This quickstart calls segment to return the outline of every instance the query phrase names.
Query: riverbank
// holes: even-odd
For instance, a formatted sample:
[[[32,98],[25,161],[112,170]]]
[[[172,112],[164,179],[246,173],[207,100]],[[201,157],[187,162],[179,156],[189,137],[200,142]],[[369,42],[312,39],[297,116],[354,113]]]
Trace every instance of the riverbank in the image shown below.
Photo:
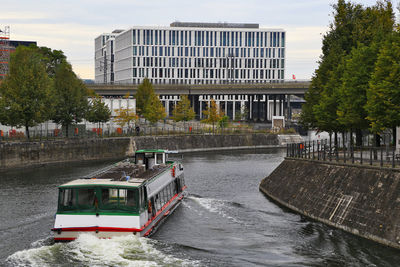
[[[17,168],[23,166],[34,166],[55,163],[97,160],[121,159],[132,155],[136,149],[160,149],[175,150],[179,152],[189,152],[257,148],[273,148],[284,147],[288,143],[295,143],[301,141],[301,136],[295,135],[254,134],[230,134],[225,135],[183,135],[161,136],[144,136],[120,138],[66,139],[62,140],[37,142],[3,143],[0,144],[0,169]]]
[[[292,210],[311,218],[329,225],[380,243],[391,247],[400,248],[400,171],[391,169],[316,161],[305,159],[292,159],[286,158],[270,175],[262,180],[260,184],[260,190],[271,199]]]

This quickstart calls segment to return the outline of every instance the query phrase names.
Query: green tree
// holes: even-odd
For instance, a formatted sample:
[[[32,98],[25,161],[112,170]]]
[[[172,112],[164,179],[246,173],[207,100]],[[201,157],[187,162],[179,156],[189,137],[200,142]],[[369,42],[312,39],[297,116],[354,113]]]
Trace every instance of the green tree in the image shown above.
[[[211,99],[210,103],[211,104],[207,106],[207,109],[203,111],[203,113],[206,118],[201,121],[203,122],[212,124],[213,128],[213,134],[215,131],[215,123],[216,123],[221,120],[221,119],[224,114],[219,110],[218,109],[217,105],[214,99]]]
[[[64,51],[58,50],[52,50],[51,48],[45,47],[40,47],[32,46],[36,48],[41,55],[41,61],[45,64],[47,73],[52,79],[55,75],[56,69],[59,64],[64,61],[66,61],[66,57],[63,52]]]
[[[135,96],[136,100],[136,109],[138,114],[143,116],[146,112],[146,107],[153,97],[153,95],[155,95],[153,87],[149,80],[150,79],[145,78],[141,84],[139,85]]]
[[[379,42],[393,31],[394,17],[391,1],[378,1],[375,6],[365,8],[361,5],[343,0],[339,0],[334,6],[334,19],[330,26],[329,30],[323,37],[322,55],[319,62],[319,66],[312,78],[311,85],[305,96],[306,102],[303,106],[300,121],[305,127],[332,132],[357,129],[356,133],[361,133],[361,129],[365,127],[365,114],[362,110],[365,102],[365,86],[368,82],[368,72],[371,73],[370,67],[374,65],[375,54],[378,48],[369,47],[375,44],[379,47]],[[368,49],[361,48],[357,51],[358,47],[368,47]],[[347,110],[356,106],[356,110]],[[370,64],[364,67],[363,64]]]
[[[226,128],[228,126],[229,122],[229,117],[225,115],[223,116],[222,116],[220,120],[218,122],[218,126],[221,128]]]
[[[145,112],[144,117],[152,123],[154,123],[166,117],[166,114],[165,109],[158,96],[154,94],[152,94],[145,108]]]
[[[362,140],[360,131],[369,127],[369,122],[366,118],[367,114],[365,107],[367,100],[366,92],[369,86],[369,82],[372,74],[377,56],[377,49],[378,45],[375,42],[372,46],[366,46],[361,44],[353,50],[346,60],[340,89],[339,90],[339,104],[337,108],[338,121],[347,129],[356,129],[357,145],[361,145]]]
[[[0,122],[3,124],[18,127],[25,127],[28,139],[30,139],[29,127],[31,127],[48,120],[52,111],[53,94],[51,88],[51,81],[46,73],[45,66],[41,61],[40,55],[36,53],[35,49],[22,46],[19,46],[11,56],[9,73],[0,86],[0,109]]]
[[[88,108],[88,111],[86,115],[86,119],[91,122],[94,123],[104,123],[110,120],[111,115],[111,111],[110,110],[107,106],[102,100],[100,96],[94,96],[92,99],[91,103]],[[99,127],[100,129],[100,124]]]
[[[193,120],[195,116],[195,113],[190,104],[190,100],[189,100],[187,95],[181,95],[180,97],[181,99],[176,105],[173,111],[173,115],[172,119],[177,122],[182,121],[186,122],[187,121]]]
[[[84,118],[88,108],[88,94],[86,86],[83,83],[74,73],[70,64],[63,60],[56,68],[54,80],[54,86],[56,93],[55,104],[56,108],[53,117],[52,116],[53,121],[65,127],[67,138],[69,127],[72,123],[79,123]]]
[[[353,37],[356,21],[362,10],[362,6],[349,3],[343,0],[338,0],[337,4],[333,6],[334,10],[334,21],[330,24],[329,31],[323,36],[322,54],[319,62],[319,66],[312,78],[311,84],[309,89],[305,96],[306,103],[302,107],[302,113],[299,121],[307,128],[316,128],[320,130],[324,130],[330,132],[338,130],[337,116],[336,108],[338,104],[336,98],[338,95],[338,88],[340,88],[340,83],[338,79],[341,75],[339,67],[341,68],[343,58],[349,53],[356,42]]]
[[[400,37],[399,33],[397,33],[387,40],[380,50],[373,74],[367,90],[367,102],[365,107],[368,113],[368,119],[373,132],[380,134],[387,128],[393,128],[400,125],[400,60]]]
[[[248,118],[249,111],[248,109],[245,105],[240,108],[242,109],[236,110],[235,115],[235,120],[237,121],[241,121],[246,120],[247,116]]]

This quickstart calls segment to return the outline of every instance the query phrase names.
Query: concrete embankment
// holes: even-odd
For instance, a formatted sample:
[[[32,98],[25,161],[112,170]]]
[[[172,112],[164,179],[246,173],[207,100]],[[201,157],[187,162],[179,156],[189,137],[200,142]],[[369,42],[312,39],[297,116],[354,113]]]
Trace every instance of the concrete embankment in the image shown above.
[[[400,249],[400,171],[366,166],[348,165],[299,159],[285,159],[269,176],[261,181],[260,190],[272,199],[286,207],[311,218],[374,241]]]
[[[203,151],[233,149],[257,148],[280,147],[292,142],[301,142],[301,137],[297,135],[248,134],[240,135],[199,135],[177,136],[147,136],[120,138],[75,139],[37,142],[9,143],[0,143],[0,169],[13,168],[24,166],[63,162],[68,162],[94,160],[120,159],[132,154],[136,149],[152,149],[156,148],[160,149],[177,150],[181,152]]]

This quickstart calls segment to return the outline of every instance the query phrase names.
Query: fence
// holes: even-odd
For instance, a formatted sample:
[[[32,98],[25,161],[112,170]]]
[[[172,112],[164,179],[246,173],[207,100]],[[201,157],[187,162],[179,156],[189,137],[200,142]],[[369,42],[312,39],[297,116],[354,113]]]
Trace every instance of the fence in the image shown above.
[[[396,148],[388,145],[379,147],[365,146],[357,146],[351,145],[347,146],[336,146],[326,140],[319,141],[312,141],[287,145],[287,157],[309,159],[323,161],[334,161],[343,163],[347,163],[385,167],[392,167],[390,168],[400,167],[400,154],[396,154]]]
[[[73,126],[67,137],[66,133],[59,129],[51,130],[30,130],[30,141],[54,140],[68,138],[96,138],[119,137],[142,136],[157,136],[180,135],[203,134],[211,135],[214,134],[238,134],[265,133],[269,130],[256,130],[246,125],[240,126],[220,127],[209,125],[196,123],[194,124],[187,123],[186,125],[181,125],[177,126],[173,125],[157,126],[142,125],[138,127],[134,127],[126,129],[118,128],[114,129],[102,128],[95,128],[82,130],[78,130]],[[23,131],[18,131],[12,130],[10,131],[5,131],[0,134],[0,142],[5,142],[28,141],[27,137]]]

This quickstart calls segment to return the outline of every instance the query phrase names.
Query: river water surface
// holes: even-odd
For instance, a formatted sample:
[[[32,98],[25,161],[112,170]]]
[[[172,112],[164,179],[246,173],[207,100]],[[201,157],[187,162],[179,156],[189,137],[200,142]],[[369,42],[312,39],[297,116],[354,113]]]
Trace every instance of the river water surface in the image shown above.
[[[7,266],[400,266],[400,251],[385,247],[307,219],[280,207],[268,200],[258,189],[261,180],[275,169],[283,159],[284,151],[275,150],[245,151],[185,154],[183,161],[185,165],[185,178],[188,188],[189,195],[151,238],[125,237],[108,240],[100,240],[90,235],[82,235],[75,242],[53,244],[50,230],[53,225],[57,199],[57,185],[94,171],[111,163],[107,162],[62,165],[38,168],[14,170],[0,173],[0,264]]]

